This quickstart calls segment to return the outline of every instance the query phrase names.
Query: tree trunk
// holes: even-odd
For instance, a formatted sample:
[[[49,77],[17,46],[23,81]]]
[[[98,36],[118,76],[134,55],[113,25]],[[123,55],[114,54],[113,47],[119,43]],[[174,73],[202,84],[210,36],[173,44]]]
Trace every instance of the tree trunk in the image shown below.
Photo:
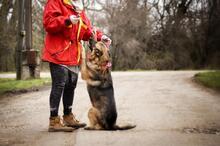
[[[14,35],[12,34],[11,34],[9,29],[10,29],[9,21],[11,21],[8,18],[10,11],[10,10],[13,6],[13,2],[12,0],[8,1],[9,0],[3,0],[1,4],[2,4],[0,11],[0,44],[0,71],[9,71],[9,67],[11,62],[9,61],[11,57],[9,57],[13,54],[10,54],[11,50],[10,43],[11,43],[10,36]]]
[[[207,47],[206,45],[207,56],[206,61],[208,65],[215,68],[219,68],[220,66],[220,48],[219,50],[220,42],[220,6],[220,1],[218,0],[209,0],[209,24],[207,36]]]

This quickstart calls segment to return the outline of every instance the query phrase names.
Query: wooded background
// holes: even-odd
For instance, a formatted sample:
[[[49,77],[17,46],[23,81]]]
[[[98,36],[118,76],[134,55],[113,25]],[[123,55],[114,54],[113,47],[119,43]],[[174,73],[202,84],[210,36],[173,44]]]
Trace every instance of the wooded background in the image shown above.
[[[202,69],[207,68],[216,69],[220,68],[220,0],[83,0],[88,15],[94,26],[104,31],[112,40],[111,50],[113,66],[113,70],[123,70],[142,69],[146,70],[150,69],[165,70],[192,69]],[[0,0],[0,72],[15,71],[15,61],[18,19],[18,0]],[[42,16],[43,10],[46,0],[32,0],[33,8],[32,7],[33,35],[33,48],[37,49],[41,52],[43,45],[45,33],[42,24]]]

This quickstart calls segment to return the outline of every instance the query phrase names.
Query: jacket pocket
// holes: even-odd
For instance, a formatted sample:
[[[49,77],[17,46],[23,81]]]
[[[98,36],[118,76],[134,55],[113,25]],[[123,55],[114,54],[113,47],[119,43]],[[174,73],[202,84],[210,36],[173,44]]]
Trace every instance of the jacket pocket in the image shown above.
[[[65,51],[69,49],[72,43],[71,41],[67,42],[66,42],[64,47],[57,51],[51,54],[53,56],[55,56],[65,52]]]

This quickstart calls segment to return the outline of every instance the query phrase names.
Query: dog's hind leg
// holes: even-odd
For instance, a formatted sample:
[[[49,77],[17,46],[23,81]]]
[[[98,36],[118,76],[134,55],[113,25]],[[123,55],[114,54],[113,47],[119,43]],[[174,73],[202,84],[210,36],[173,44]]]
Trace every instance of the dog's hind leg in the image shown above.
[[[93,107],[89,110],[88,114],[88,118],[89,118],[90,125],[89,127],[85,127],[85,130],[102,130],[103,128],[100,124],[101,115],[100,111]]]

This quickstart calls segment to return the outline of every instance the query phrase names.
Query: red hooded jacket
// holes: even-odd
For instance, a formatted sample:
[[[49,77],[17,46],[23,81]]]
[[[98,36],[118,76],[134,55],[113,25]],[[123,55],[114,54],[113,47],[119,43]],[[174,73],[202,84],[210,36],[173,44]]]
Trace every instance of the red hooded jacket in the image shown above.
[[[51,62],[56,64],[71,65],[79,65],[81,61],[80,62],[81,56],[81,46],[79,43],[81,40],[88,41],[89,39],[92,35],[92,27],[90,21],[87,17],[84,11],[83,11],[79,14],[74,10],[73,6],[66,3],[64,2],[67,0],[48,0],[44,10],[43,20],[43,24],[46,31],[45,43],[42,54],[42,60],[45,61]],[[81,19],[84,24],[82,28],[80,25],[79,27],[80,23],[74,24],[68,24],[66,23],[69,18],[72,15],[80,16]],[[102,33],[101,32],[97,32],[97,39],[100,40],[102,35]]]

